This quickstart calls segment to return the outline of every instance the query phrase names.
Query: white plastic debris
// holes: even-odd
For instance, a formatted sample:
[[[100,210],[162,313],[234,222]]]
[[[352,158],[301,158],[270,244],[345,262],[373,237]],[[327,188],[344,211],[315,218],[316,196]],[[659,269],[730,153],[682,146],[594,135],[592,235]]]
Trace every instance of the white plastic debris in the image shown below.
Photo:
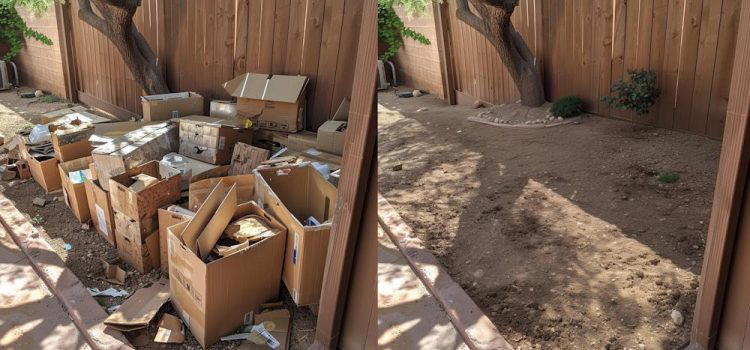
[[[105,290],[100,290],[97,288],[88,288],[89,293],[93,296],[101,296],[118,297],[127,296],[130,294],[125,290],[118,290],[114,288],[109,288]]]
[[[51,138],[49,130],[47,125],[39,124],[33,127],[30,133],[29,138],[29,142],[32,144],[42,143],[45,142],[49,142]]]

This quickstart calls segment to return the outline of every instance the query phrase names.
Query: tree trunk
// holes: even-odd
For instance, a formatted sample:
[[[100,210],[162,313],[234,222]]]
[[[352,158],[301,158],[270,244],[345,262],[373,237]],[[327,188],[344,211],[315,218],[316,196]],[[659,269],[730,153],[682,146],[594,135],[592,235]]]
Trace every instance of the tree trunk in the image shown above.
[[[520,34],[516,32],[511,21],[512,14],[518,4],[518,0],[470,0],[477,14],[471,10],[467,0],[457,0],[457,17],[482,34],[493,46],[499,55],[521,96],[521,103],[526,106],[535,107],[541,106],[545,101],[545,97],[541,74],[536,60]]]
[[[140,0],[79,0],[79,18],[89,24],[107,37],[117,49],[133,77],[143,89],[147,95],[168,93],[169,89],[159,67],[156,56],[143,36],[137,29],[133,22],[133,16],[140,5]],[[90,5],[92,1],[99,13],[95,13]]]

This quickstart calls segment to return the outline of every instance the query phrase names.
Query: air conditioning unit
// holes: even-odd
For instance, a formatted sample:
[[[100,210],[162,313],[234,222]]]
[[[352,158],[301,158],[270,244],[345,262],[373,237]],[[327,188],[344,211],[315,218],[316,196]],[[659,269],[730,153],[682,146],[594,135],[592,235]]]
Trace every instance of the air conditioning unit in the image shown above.
[[[10,89],[15,85],[11,84],[10,77],[8,73],[8,67],[9,65],[13,67],[14,74],[16,85],[17,86],[19,82],[18,79],[18,74],[16,66],[13,62],[0,60],[0,91]]]

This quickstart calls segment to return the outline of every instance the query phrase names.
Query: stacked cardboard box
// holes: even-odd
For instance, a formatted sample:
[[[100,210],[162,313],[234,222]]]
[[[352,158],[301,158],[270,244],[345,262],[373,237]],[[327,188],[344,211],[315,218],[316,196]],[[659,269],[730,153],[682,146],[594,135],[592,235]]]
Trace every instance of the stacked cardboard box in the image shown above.
[[[180,119],[179,134],[180,142],[179,153],[185,156],[211,164],[220,165],[226,165],[230,163],[234,147],[237,142],[241,142],[250,144],[252,140],[252,130],[233,126],[222,119],[205,116],[189,116]]]
[[[114,219],[114,228],[116,243],[120,257],[142,273],[149,271],[160,266],[158,223],[158,209],[179,200],[181,192],[181,177],[179,171],[159,163],[158,161],[151,161],[109,179],[110,187],[110,195]]]

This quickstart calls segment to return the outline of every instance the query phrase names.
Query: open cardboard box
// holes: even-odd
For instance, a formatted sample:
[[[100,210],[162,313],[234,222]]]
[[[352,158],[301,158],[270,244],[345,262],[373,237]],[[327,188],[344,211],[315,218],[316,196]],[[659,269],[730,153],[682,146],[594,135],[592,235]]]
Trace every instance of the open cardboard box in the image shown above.
[[[28,163],[32,176],[37,183],[48,193],[61,189],[62,185],[60,174],[58,167],[58,159],[53,156],[33,156],[29,155],[26,159]]]
[[[89,138],[94,132],[94,124],[82,124],[78,120],[78,124],[68,125],[50,125],[49,128],[51,132],[51,141],[57,159],[61,162],[65,162],[91,155],[92,147]]]
[[[139,221],[135,221],[119,212],[115,211],[115,230],[116,244],[119,256],[141,273],[146,273],[160,266],[159,238],[158,229],[158,216],[148,217]]]
[[[297,305],[310,305],[319,303],[330,234],[331,222],[337,199],[337,189],[307,162],[300,165],[256,169],[256,201],[280,221],[288,230],[283,276],[284,282]],[[309,225],[304,224],[311,217],[321,224]]]
[[[159,238],[160,262],[161,270],[168,273],[169,272],[168,265],[168,243],[167,228],[181,222],[190,220],[196,213],[180,207],[173,205],[166,208],[161,208],[158,210]]]
[[[202,115],[204,112],[204,103],[203,98],[200,94],[193,92],[180,92],[173,93],[154,95],[141,96],[143,115],[143,120],[147,122],[154,121],[168,120],[172,118],[178,118],[190,115]]]
[[[237,202],[241,204],[251,201],[255,199],[255,176],[252,174],[246,174],[244,175],[238,175],[210,178],[194,182],[189,185],[189,192],[188,209],[194,211],[198,210],[200,206],[207,198],[218,183],[222,182],[230,185],[237,184]]]
[[[224,83],[223,86],[228,93],[237,98],[236,115],[239,124],[249,128],[248,120],[260,127],[265,129],[291,132],[295,132],[304,128],[306,104],[305,89],[309,80],[304,76],[291,76],[275,74],[270,77],[266,74],[246,73]]]
[[[149,217],[156,216],[159,208],[172,203],[180,199],[181,193],[182,178],[178,170],[160,163],[159,161],[150,161],[127,172],[110,178],[110,194],[113,209],[134,220],[139,220]],[[145,174],[157,178],[157,182],[140,191],[129,188],[135,181],[132,177],[138,174]]]
[[[89,156],[58,164],[64,197],[66,203],[80,223],[88,222],[91,218],[85,185],[86,179],[92,179],[89,167],[93,159]],[[70,173],[79,171],[82,173],[87,172],[90,176],[82,176],[75,181],[70,177]]]
[[[286,236],[286,229],[271,215],[252,202],[236,205],[236,184],[227,190],[227,184],[218,184],[190,221],[186,221],[167,228],[168,242],[170,289],[173,303],[182,319],[195,337],[204,348],[217,342],[220,337],[233,332],[240,326],[251,321],[250,313],[261,304],[277,298],[280,286],[280,280]],[[230,221],[251,214],[257,215],[267,220],[277,233],[224,257],[206,263],[199,254],[201,250],[211,249]],[[207,241],[207,246],[200,243]]]

